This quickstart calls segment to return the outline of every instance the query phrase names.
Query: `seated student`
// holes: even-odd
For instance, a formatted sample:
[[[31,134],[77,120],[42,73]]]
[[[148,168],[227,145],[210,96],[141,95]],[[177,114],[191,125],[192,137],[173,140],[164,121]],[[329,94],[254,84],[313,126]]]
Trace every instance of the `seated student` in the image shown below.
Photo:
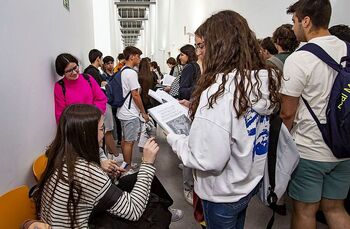
[[[94,106],[83,104],[75,104],[67,107],[63,113],[58,126],[56,137],[46,152],[48,159],[47,168],[38,184],[38,189],[34,194],[34,198],[36,202],[36,208],[40,219],[54,228],[87,228],[90,215],[96,206],[106,201],[113,202],[108,210],[108,212],[121,218],[134,221],[138,220],[142,215],[148,202],[151,185],[155,171],[154,162],[159,148],[157,143],[153,139],[149,139],[144,146],[143,157],[143,161],[140,167],[136,182],[131,192],[124,192],[117,187],[109,178],[107,174],[101,169],[99,159],[99,147],[102,141],[104,130],[103,117],[100,111]],[[113,168],[116,172],[121,170],[117,165]]]

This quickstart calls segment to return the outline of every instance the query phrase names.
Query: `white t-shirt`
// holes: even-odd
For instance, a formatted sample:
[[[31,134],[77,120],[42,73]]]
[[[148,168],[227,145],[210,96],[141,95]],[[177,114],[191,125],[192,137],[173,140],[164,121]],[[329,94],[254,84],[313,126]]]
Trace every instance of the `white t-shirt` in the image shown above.
[[[127,94],[131,91],[136,89],[140,89],[140,85],[138,81],[138,75],[136,71],[131,69],[125,69],[121,74],[121,79],[123,90],[123,95],[125,98]],[[117,114],[118,119],[123,120],[129,120],[134,119],[139,117],[140,112],[133,99],[131,93],[125,101],[122,107],[119,108]],[[130,109],[128,108],[130,100],[131,98],[131,104]]]
[[[283,70],[284,78],[282,82],[281,93],[285,95],[296,97],[300,97],[298,108],[291,133],[295,139],[301,158],[311,160],[325,162],[333,162],[340,161],[333,154],[323,139],[320,131],[310,113],[306,107],[300,96],[306,99],[321,123],[326,123],[326,117],[325,112],[327,107],[331,89],[333,85],[337,72],[311,53],[306,51],[296,51],[286,59]],[[347,51],[346,44],[335,36],[325,36],[312,39],[308,42],[317,44],[325,50],[335,61],[339,63],[341,58],[346,55]]]

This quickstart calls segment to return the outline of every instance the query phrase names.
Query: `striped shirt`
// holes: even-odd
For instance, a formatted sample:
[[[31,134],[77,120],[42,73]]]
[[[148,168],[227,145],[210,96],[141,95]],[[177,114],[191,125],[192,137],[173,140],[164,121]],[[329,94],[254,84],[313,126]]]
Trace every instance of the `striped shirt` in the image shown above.
[[[107,190],[111,187],[112,183],[108,176],[98,165],[88,162],[83,159],[80,159],[76,162],[74,180],[81,188],[81,193],[80,200],[77,206],[76,213],[76,228],[88,228],[88,220],[94,206],[96,206],[101,198],[106,194]],[[155,167],[147,164],[141,164],[135,185],[131,193],[123,192],[114,205],[108,211],[112,214],[130,220],[135,221],[139,219],[145,210],[148,200],[152,181],[155,171]],[[45,185],[42,198],[41,207],[41,219],[52,226],[52,228],[70,228],[70,221],[67,206],[69,191],[69,187],[66,182],[59,180],[55,189],[57,177],[57,172],[55,172]],[[67,171],[66,166],[63,169],[63,175],[67,180]]]

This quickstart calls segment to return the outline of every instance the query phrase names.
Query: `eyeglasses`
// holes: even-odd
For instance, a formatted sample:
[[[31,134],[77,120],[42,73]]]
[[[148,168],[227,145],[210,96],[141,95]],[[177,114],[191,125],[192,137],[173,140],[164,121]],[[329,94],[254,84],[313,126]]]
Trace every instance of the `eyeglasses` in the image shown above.
[[[198,43],[194,45],[196,49],[203,49],[205,46],[204,42],[200,43]]]
[[[74,70],[77,74],[79,70],[79,65],[76,65],[76,66],[72,68],[65,71],[64,74],[72,74]]]

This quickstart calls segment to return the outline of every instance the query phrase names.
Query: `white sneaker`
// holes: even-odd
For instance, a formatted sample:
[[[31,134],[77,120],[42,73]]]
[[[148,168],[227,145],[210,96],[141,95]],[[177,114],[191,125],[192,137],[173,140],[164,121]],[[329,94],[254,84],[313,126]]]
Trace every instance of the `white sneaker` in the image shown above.
[[[191,190],[184,190],[184,195],[186,202],[187,202],[191,205],[193,205],[193,191]]]
[[[171,222],[175,222],[180,220],[181,219],[182,219],[184,214],[182,210],[169,207],[170,208],[168,208],[172,215],[171,220]]]

